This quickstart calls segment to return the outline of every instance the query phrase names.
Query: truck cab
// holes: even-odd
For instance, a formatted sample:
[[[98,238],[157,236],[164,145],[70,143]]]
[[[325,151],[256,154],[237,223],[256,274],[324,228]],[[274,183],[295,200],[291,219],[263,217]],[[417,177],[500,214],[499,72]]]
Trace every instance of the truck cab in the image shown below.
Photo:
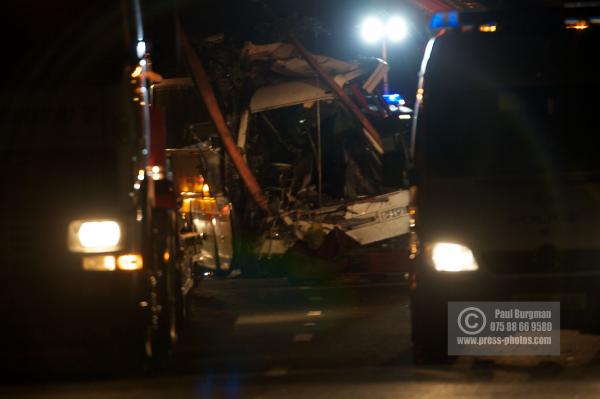
[[[26,80],[0,92],[0,105],[6,112],[6,118],[0,126],[0,133],[6,138],[0,146],[0,156],[4,173],[4,189],[0,201],[0,276],[4,285],[0,299],[0,313],[5,327],[0,335],[7,344],[0,349],[9,373],[52,368],[57,364],[84,369],[91,367],[137,366],[167,357],[178,338],[186,313],[187,298],[193,284],[188,264],[183,261],[177,229],[175,201],[172,194],[172,174],[166,162],[166,153],[148,96],[151,79],[159,77],[152,71],[150,55],[142,53],[123,71],[126,60],[116,57],[117,73],[64,82],[28,85]],[[73,77],[79,72],[77,64],[71,67]],[[98,57],[107,56],[99,50]]]
[[[600,244],[598,233],[599,202],[598,124],[595,116],[600,105],[597,94],[600,84],[597,59],[592,56],[600,38],[597,10],[572,7],[486,13],[444,14],[434,16],[432,23],[439,30],[426,49],[421,70],[412,135],[414,162],[412,209],[411,256],[413,263],[411,286],[413,327],[413,341],[418,354],[446,356],[448,301],[560,301],[562,327],[598,332]]]

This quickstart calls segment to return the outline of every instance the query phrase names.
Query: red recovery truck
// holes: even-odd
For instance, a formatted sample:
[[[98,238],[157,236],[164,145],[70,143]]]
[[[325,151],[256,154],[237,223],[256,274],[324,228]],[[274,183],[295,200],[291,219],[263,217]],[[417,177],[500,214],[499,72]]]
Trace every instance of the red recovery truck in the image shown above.
[[[80,84],[16,88],[0,92],[0,105],[8,112],[0,131],[5,138],[0,147],[6,192],[0,198],[0,278],[4,283],[0,296],[0,315],[2,322],[0,357],[7,372],[35,369],[44,365],[53,370],[60,366],[81,370],[110,360],[113,365],[165,358],[177,340],[188,312],[188,297],[194,281],[191,266],[195,247],[185,245],[172,184],[172,171],[167,160],[164,121],[160,111],[150,105],[150,85],[161,77],[152,70],[151,58],[146,49],[143,33],[139,27],[132,47],[138,51],[134,65],[126,74],[97,83],[98,77],[86,80],[86,87]]]

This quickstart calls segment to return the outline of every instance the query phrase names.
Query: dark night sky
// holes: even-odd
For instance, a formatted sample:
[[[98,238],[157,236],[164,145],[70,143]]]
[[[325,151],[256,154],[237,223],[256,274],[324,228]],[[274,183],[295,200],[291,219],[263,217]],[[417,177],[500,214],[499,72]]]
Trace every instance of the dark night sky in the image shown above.
[[[5,15],[10,15],[2,25],[5,54],[10,54],[2,65],[2,86],[30,87],[34,86],[93,85],[111,81],[119,77],[131,49],[127,48],[123,26],[122,5],[130,1],[110,0],[56,0],[52,1],[30,0],[13,0],[5,6]],[[375,1],[353,0],[308,0],[302,1],[278,0],[266,2],[280,18],[289,18],[295,15],[316,17],[328,33],[304,38],[307,47],[314,51],[346,59],[362,56],[379,56],[380,46],[366,46],[358,36],[358,25],[364,15],[382,10]],[[192,18],[197,29],[207,34],[226,31],[245,39],[263,41],[270,39],[257,33],[256,27],[271,20],[253,0],[212,1],[179,0],[185,10],[185,15]],[[414,24],[409,39],[389,48],[392,67],[391,81],[394,88],[401,86],[405,95],[413,96],[416,72],[427,36],[423,29],[424,17],[408,7],[396,6]],[[169,0],[145,0],[150,40],[155,39],[155,52],[173,54],[164,50],[172,31]]]
[[[307,35],[302,38],[305,45],[314,52],[344,59],[354,59],[361,56],[381,56],[381,46],[365,44],[359,36],[358,26],[365,16],[379,13],[402,14],[408,22],[412,24],[410,36],[407,40],[389,46],[389,60],[393,69],[390,75],[392,89],[399,89],[404,96],[412,97],[416,88],[417,74],[425,45],[429,37],[425,27],[429,19],[402,1],[387,2],[393,6],[381,6],[382,1],[348,0],[305,0],[300,2],[292,0],[267,0],[266,2],[273,14],[282,19],[297,20],[302,16],[316,18],[327,32],[316,36]],[[226,2],[208,1],[212,5],[208,9],[202,5],[192,5],[200,3],[190,1],[185,13],[189,21],[194,21],[193,26],[207,34],[225,32],[230,32],[244,40],[251,40],[257,42],[267,42],[279,39],[277,35],[273,34],[272,23],[273,17],[264,12],[256,0],[239,0]]]
[[[3,40],[2,87],[52,86],[101,84],[118,79],[128,58],[133,55],[133,49],[128,47],[126,34],[123,28],[123,8],[130,4],[131,0],[10,0],[3,4],[4,17],[1,26]],[[307,47],[315,52],[350,60],[359,56],[379,56],[380,48],[376,45],[365,45],[358,36],[358,25],[364,16],[378,12],[401,13],[411,25],[410,36],[407,40],[389,47],[389,59],[392,69],[390,76],[392,89],[400,90],[403,95],[412,97],[416,83],[416,74],[428,36],[426,29],[427,17],[401,0],[260,0],[268,5],[278,17],[292,19],[294,15],[311,16],[319,20],[328,34],[303,38]],[[228,32],[241,38],[262,42],[275,39],[259,34],[261,26],[273,19],[262,11],[258,0],[143,0],[150,42],[154,44],[153,52],[156,59],[172,57],[173,18],[171,12],[176,1],[193,27],[202,34]],[[162,72],[170,76],[170,71],[166,67]],[[549,0],[536,0],[535,3],[545,3]],[[483,1],[488,5],[497,1]]]
[[[59,86],[100,84],[116,79],[121,72],[125,53],[123,31],[121,25],[120,2],[116,0],[88,0],[84,1],[66,0],[47,1],[33,0],[13,0],[7,4],[3,4],[4,12],[10,18],[3,18],[2,30],[3,44],[5,54],[2,69],[4,87]]]

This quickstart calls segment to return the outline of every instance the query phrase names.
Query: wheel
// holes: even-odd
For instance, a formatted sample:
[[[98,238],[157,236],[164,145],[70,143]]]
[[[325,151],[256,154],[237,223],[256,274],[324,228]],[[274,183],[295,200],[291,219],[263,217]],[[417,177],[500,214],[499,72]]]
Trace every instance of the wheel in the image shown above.
[[[425,365],[430,364],[448,364],[454,362],[454,357],[448,356],[447,345],[447,340],[446,329],[439,329],[436,331],[431,331],[423,332],[421,327],[416,326],[416,329],[421,332],[414,332],[412,349],[414,362],[417,364]],[[415,330],[415,326],[413,324],[413,331]]]
[[[178,306],[176,310],[177,318],[177,325],[180,331],[184,329],[187,324],[188,324],[191,317],[191,299],[188,291],[185,295],[182,288],[184,286],[183,279],[183,274],[182,269],[186,267],[190,267],[189,273],[192,274],[191,266],[187,266],[179,264],[180,273],[177,274],[176,285],[176,298]],[[190,290],[194,288],[195,282]]]
[[[242,277],[247,278],[256,278],[261,277],[262,273],[261,272],[260,263],[258,259],[253,259],[249,256],[241,263],[240,268]]]
[[[175,217],[174,212],[157,210],[153,214],[152,249],[152,273],[149,284],[150,290],[149,316],[145,327],[144,348],[145,357],[150,361],[161,361],[168,358],[174,346],[178,341],[181,328],[185,316],[184,297],[180,289],[181,283],[177,245]]]
[[[441,365],[450,364],[454,361],[453,357],[448,356],[446,345],[441,345],[437,342],[433,340],[428,340],[426,339],[413,342],[412,351],[414,363],[418,365]]]
[[[447,309],[443,305],[428,302],[426,298],[419,297],[413,293],[411,300],[411,317],[412,331],[411,331],[413,347],[412,348],[414,361],[418,364],[448,364],[454,361],[455,357],[448,356],[447,315]]]
[[[173,310],[170,303],[166,300],[166,291],[164,287],[160,287],[157,278],[153,276],[151,278],[152,290],[149,316],[146,321],[144,337],[144,356],[147,362],[154,363],[162,361],[168,358],[173,342],[172,334],[175,328],[175,324],[173,316]]]
[[[245,241],[239,245],[238,253],[234,254],[234,267],[239,269],[243,278],[256,278],[261,276],[261,269],[259,260],[253,252],[252,247],[247,240],[243,240]]]
[[[168,340],[167,344],[171,348],[178,342],[180,331],[180,323],[183,318],[183,296],[181,290],[181,279],[179,276],[179,269],[177,251],[176,235],[173,222],[171,224],[172,228],[168,232],[166,237],[166,245],[164,254],[169,254],[169,256],[163,256],[163,265],[166,278],[165,284],[166,288],[165,296],[167,303],[167,311],[166,315],[168,319],[166,328],[168,335]]]

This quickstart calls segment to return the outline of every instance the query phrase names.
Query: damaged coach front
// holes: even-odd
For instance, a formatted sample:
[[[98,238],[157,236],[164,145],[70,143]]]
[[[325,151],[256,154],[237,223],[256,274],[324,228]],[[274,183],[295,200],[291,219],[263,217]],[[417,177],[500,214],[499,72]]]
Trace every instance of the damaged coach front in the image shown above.
[[[210,177],[221,181],[207,184],[223,187],[223,192],[231,203],[230,231],[233,236],[231,248],[233,261],[246,275],[279,274],[302,280],[332,276],[348,267],[363,254],[404,251],[410,222],[408,185],[406,175],[408,161],[406,144],[412,111],[398,95],[382,96],[376,91],[389,65],[377,58],[350,62],[308,53],[297,42],[260,45],[245,43],[232,70],[224,71],[214,60],[233,53],[223,49],[217,37],[192,43],[187,49],[188,64],[193,66],[192,79],[206,106],[216,108],[210,99],[213,93],[219,108],[211,113],[211,123],[187,122],[196,126],[205,126],[206,132],[218,130],[220,137],[213,145],[233,140],[236,148],[224,146],[222,167]]]

